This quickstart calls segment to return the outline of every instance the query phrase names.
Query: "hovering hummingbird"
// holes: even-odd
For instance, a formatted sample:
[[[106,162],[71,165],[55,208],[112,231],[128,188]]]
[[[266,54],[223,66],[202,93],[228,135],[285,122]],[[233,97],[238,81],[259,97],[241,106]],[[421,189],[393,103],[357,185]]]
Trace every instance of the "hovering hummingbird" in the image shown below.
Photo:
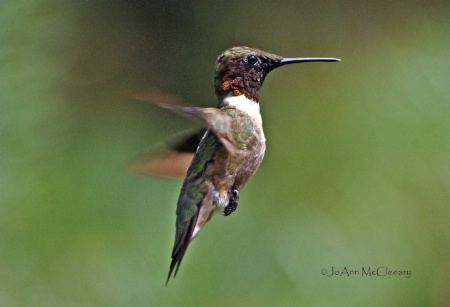
[[[308,62],[335,62],[341,60],[334,58],[286,58],[249,47],[233,47],[220,54],[216,62],[214,73],[214,86],[218,101],[218,108],[203,108],[174,105],[170,103],[156,103],[161,106],[182,114],[200,119],[206,124],[207,128],[186,136],[179,142],[172,145],[171,159],[175,157],[172,151],[177,151],[178,159],[174,159],[167,163],[167,158],[156,157],[143,166],[143,171],[165,175],[178,175],[187,173],[183,183],[177,204],[176,234],[172,254],[172,259],[166,283],[166,286],[173,272],[175,277],[189,245],[215,213],[227,216],[234,212],[238,206],[240,193],[246,184],[258,169],[263,159],[266,148],[259,103],[259,93],[264,80],[268,73],[278,67],[288,64]]]

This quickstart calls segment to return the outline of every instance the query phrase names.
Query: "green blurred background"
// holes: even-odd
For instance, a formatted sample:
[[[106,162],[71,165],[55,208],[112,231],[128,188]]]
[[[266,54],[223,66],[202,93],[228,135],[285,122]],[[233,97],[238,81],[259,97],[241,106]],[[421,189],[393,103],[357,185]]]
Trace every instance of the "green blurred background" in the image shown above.
[[[223,1],[2,1],[0,8],[0,306],[268,306],[281,305],[318,306],[450,306],[450,5],[448,1],[365,1]],[[243,44],[288,57],[315,56],[343,58],[341,63],[315,63],[294,65],[271,72],[262,89],[261,104],[268,146],[262,167],[241,194],[240,208],[227,219],[216,215],[190,247],[177,277],[164,287],[174,235],[175,206],[182,181],[142,177],[124,172],[124,166],[141,152],[169,136],[197,124],[156,107],[128,99],[123,93],[133,89],[156,89],[179,96],[192,105],[213,106],[216,102],[212,85],[212,71],[215,59],[225,48]],[[357,270],[381,267],[411,271],[411,276],[323,276],[321,270]]]

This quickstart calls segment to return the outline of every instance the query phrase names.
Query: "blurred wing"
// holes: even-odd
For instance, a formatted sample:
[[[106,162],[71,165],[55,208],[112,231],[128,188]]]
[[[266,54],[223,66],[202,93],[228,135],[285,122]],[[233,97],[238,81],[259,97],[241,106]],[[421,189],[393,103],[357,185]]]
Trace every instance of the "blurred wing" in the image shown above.
[[[202,120],[212,131],[218,138],[219,140],[229,153],[235,153],[236,150],[233,144],[233,137],[232,130],[233,118],[224,111],[220,109],[214,108],[205,108],[185,106],[180,106],[168,104],[163,104],[159,103],[158,105],[164,108],[169,109],[177,113]]]
[[[146,102],[151,103],[188,117],[199,119],[205,123],[211,129],[228,152],[233,153],[235,152],[235,146],[233,145],[232,126],[232,117],[222,110],[217,108],[204,108],[187,106],[177,105],[180,101],[179,97],[163,94],[158,91],[149,92],[132,95],[132,98]]]
[[[164,177],[185,178],[189,166],[200,142],[207,129],[208,128],[202,128],[197,130],[190,130],[177,135],[169,139],[165,144],[161,145],[151,152],[140,156],[128,167],[131,171],[142,174],[154,175]]]

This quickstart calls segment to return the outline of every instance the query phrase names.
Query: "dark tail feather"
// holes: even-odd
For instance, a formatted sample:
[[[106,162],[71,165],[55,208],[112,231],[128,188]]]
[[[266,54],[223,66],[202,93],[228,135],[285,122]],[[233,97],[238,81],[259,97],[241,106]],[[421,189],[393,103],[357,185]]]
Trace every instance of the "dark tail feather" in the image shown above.
[[[172,256],[172,260],[171,262],[169,271],[165,286],[166,284],[166,287],[168,283],[173,272],[174,270],[174,274],[173,277],[175,278],[177,274],[179,268],[188,246],[189,243],[185,244],[183,244],[182,248],[179,250],[177,254]]]
[[[165,283],[166,287],[174,270],[175,268],[175,271],[173,277],[175,278],[177,274],[179,268],[184,256],[191,241],[192,234],[197,220],[197,216],[195,216],[191,221],[187,232],[180,247],[177,250],[177,242],[175,242],[174,249],[172,253],[172,259],[167,279]]]

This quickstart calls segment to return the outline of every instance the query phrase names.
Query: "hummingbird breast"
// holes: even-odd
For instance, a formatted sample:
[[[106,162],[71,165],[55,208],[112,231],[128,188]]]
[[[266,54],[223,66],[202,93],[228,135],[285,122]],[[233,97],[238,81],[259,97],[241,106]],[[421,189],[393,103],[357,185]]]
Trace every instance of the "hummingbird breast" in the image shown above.
[[[257,170],[262,162],[265,151],[265,138],[262,126],[262,122],[258,104],[252,100],[248,100],[243,94],[237,99],[245,99],[236,104],[234,99],[231,104],[228,100],[228,104],[222,108],[233,120],[231,136],[232,142],[236,149],[234,153],[228,152],[225,148],[219,144],[211,168],[211,178],[215,188],[219,195],[218,210],[222,213],[229,200],[229,193],[232,188],[241,191]],[[248,103],[254,104],[249,107]]]

